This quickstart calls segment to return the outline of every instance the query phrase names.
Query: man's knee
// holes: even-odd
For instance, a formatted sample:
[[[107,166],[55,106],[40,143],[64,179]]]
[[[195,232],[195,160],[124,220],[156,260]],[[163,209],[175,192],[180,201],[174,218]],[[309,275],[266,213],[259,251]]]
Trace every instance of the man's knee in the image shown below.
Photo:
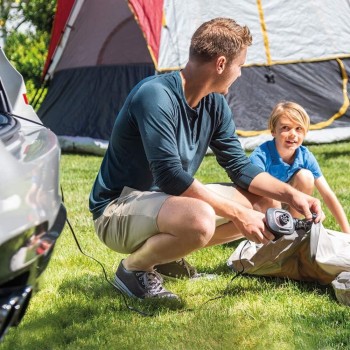
[[[203,246],[207,244],[214,234],[216,227],[216,217],[214,209],[211,206],[204,202],[201,202],[195,213],[189,217],[190,229],[193,233],[192,234],[192,239],[197,242],[199,246]]]
[[[210,240],[215,231],[215,221],[216,217],[214,209],[207,203],[198,199],[181,197],[172,197],[165,202],[158,216],[158,224],[160,232],[169,233],[187,241],[197,246],[203,246]]]

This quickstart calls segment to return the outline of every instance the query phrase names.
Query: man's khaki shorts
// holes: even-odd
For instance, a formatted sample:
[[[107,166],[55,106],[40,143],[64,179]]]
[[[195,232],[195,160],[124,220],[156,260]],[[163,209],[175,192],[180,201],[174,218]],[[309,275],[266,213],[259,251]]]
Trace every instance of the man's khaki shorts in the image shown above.
[[[94,221],[95,230],[100,240],[111,249],[121,253],[129,254],[133,252],[143,245],[146,240],[159,232],[157,221],[158,214],[163,204],[170,195],[161,192],[139,191],[125,186],[119,198],[109,204],[105,209],[102,215]],[[233,199],[236,191],[235,187],[231,184],[207,184],[208,188],[226,198]],[[217,227],[230,221],[218,215],[216,218],[216,227]]]

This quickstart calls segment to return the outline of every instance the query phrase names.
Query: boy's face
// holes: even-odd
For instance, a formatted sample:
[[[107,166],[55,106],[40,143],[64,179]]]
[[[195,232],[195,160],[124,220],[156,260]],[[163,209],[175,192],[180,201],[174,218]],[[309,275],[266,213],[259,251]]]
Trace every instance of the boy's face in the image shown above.
[[[278,151],[295,151],[302,143],[305,137],[305,131],[303,127],[298,123],[287,117],[281,116],[277,122],[275,130],[271,135],[275,138],[276,146]]]

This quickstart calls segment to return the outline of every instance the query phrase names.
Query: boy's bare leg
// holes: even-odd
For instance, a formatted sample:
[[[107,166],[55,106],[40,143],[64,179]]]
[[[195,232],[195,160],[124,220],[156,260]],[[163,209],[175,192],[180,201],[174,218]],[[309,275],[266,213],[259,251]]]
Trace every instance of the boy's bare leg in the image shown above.
[[[311,195],[312,195],[314,188],[314,178],[312,174],[309,170],[305,169],[301,169],[296,173],[294,175],[290,181],[289,180],[289,184],[298,190],[306,194]],[[289,206],[284,206],[285,209],[289,211],[293,218],[301,218],[304,216],[303,215],[291,207]]]

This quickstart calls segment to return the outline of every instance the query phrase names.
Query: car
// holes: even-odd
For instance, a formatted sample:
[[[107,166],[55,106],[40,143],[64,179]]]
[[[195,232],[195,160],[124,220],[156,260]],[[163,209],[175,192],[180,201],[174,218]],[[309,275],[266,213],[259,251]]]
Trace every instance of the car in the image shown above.
[[[31,298],[40,287],[40,278],[47,267],[52,255],[56,241],[64,229],[66,218],[66,210],[62,201],[59,179],[59,170],[61,151],[57,136],[43,125],[36,113],[27,100],[25,84],[22,76],[8,60],[2,48],[0,47],[0,201],[0,342],[12,326],[17,326],[24,316]]]

